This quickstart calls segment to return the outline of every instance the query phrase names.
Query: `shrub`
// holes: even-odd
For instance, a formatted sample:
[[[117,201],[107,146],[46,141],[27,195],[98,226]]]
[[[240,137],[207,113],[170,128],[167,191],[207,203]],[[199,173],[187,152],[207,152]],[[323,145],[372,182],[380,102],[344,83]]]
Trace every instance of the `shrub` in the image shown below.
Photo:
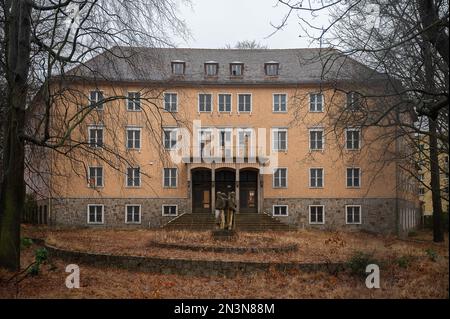
[[[375,259],[372,253],[367,253],[360,251],[356,251],[350,258],[347,263],[347,265],[353,275],[364,276],[366,275],[366,267],[370,264],[375,264],[380,265],[380,262]]]
[[[399,257],[395,259],[395,263],[400,267],[402,268],[406,268],[409,267],[409,266],[413,260],[413,256],[408,255],[404,255],[404,256]]]
[[[35,276],[39,274],[41,264],[47,261],[48,257],[48,251],[44,248],[40,248],[35,251],[35,261],[33,265],[28,269],[28,274],[32,276]]]
[[[21,238],[21,249],[25,249],[30,247],[33,243],[32,239],[28,238]]]
[[[432,249],[433,248],[429,248],[425,250],[425,251],[427,255],[430,259],[431,261],[436,262],[438,257],[438,256],[437,252]]]

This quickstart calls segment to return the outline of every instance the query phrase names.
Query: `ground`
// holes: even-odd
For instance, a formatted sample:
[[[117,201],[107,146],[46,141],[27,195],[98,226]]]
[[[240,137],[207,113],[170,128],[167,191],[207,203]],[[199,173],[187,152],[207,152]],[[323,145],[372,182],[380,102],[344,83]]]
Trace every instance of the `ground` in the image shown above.
[[[214,244],[204,232],[167,232],[146,230],[52,230],[28,226],[23,229],[23,237],[44,238],[57,247],[88,251],[181,258],[234,260],[316,262],[337,261],[355,264],[355,256],[360,252],[371,256],[373,260],[381,264],[381,289],[368,289],[365,285],[365,277],[346,271],[336,273],[320,272],[299,272],[283,273],[272,271],[265,273],[243,274],[234,278],[185,276],[156,274],[104,267],[100,268],[80,264],[80,289],[69,289],[64,285],[67,274],[65,270],[66,262],[52,258],[42,266],[38,275],[25,277],[20,283],[15,284],[15,279],[8,281],[14,274],[0,269],[0,298],[210,298],[448,298],[449,271],[448,238],[445,243],[433,244],[430,232],[419,232],[405,240],[362,233],[351,233],[316,231],[302,231],[283,233],[241,234],[237,242],[240,246],[257,245],[256,239],[271,245],[297,242],[300,251],[293,253],[224,254],[156,249],[149,246],[149,241],[155,239],[165,242],[192,242],[202,245]],[[32,245],[22,251],[22,268],[27,267],[33,260],[37,245]]]

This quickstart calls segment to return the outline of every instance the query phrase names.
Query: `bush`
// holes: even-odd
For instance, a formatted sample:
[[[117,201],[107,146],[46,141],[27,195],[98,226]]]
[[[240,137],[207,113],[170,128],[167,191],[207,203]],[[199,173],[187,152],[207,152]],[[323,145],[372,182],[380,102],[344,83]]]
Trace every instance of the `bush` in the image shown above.
[[[25,249],[30,247],[33,243],[32,239],[28,238],[21,238],[21,249]]]
[[[432,249],[433,248],[429,248],[425,250],[425,251],[427,255],[430,259],[431,261],[436,262],[438,258],[438,256],[437,252]]]
[[[433,229],[433,217],[432,215],[428,215],[423,217],[423,226],[428,229]],[[443,226],[444,230],[448,232],[449,230],[449,217],[448,212],[443,212],[442,216]]]
[[[407,255],[403,256],[402,256],[395,259],[395,263],[400,267],[402,268],[406,268],[409,267],[409,266],[413,260],[413,256]]]
[[[360,251],[356,251],[350,258],[347,264],[350,270],[353,275],[361,276],[365,276],[366,274],[366,267],[370,264],[375,264],[380,265],[380,262],[378,261],[374,258],[372,253],[367,253]]]
[[[44,248],[40,248],[35,251],[35,261],[33,265],[28,269],[28,274],[32,276],[35,276],[39,274],[41,264],[47,261],[48,257],[48,251]]]

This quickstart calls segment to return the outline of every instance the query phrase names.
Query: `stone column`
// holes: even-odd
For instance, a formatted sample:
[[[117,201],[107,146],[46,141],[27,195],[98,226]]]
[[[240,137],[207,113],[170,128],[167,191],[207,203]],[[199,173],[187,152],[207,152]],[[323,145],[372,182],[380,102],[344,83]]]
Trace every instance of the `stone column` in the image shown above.
[[[262,209],[262,175],[260,170],[258,170],[257,181],[257,213],[260,213]]]
[[[211,166],[211,210],[214,215],[215,211],[215,202],[216,198],[215,185],[215,166],[213,163]]]
[[[235,185],[236,203],[236,213],[239,213],[240,207],[240,201],[239,180],[239,168],[237,164],[236,166],[236,170]]]
[[[188,213],[192,213],[192,180],[191,165],[189,164],[187,164],[187,205],[187,211]]]

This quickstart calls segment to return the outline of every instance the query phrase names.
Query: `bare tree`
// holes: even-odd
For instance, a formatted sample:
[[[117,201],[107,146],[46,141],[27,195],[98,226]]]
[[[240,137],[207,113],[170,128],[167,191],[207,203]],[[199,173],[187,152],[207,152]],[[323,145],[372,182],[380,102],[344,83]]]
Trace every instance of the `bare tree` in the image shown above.
[[[227,44],[225,45],[225,49],[268,49],[268,46],[260,43],[255,40],[244,40],[242,41],[238,41],[235,45]]]
[[[399,128],[391,137],[393,141],[401,137],[408,142],[409,147],[419,153],[418,140],[414,135],[429,136],[429,154],[424,154],[431,172],[431,188],[433,195],[434,233],[434,241],[443,241],[442,221],[441,188],[439,183],[439,173],[447,168],[439,167],[438,154],[438,144],[442,145],[441,150],[448,152],[448,49],[449,41],[448,18],[448,2],[439,0],[393,1],[369,0],[318,2],[281,0],[278,2],[288,9],[286,16],[275,28],[279,31],[292,16],[297,18],[302,32],[314,43],[340,50],[340,54],[334,55],[328,54],[329,50],[325,48],[319,58],[323,65],[323,79],[326,79],[330,65],[343,64],[342,57],[351,57],[371,67],[375,76],[379,73],[385,74],[390,89],[386,91],[379,91],[376,95],[360,90],[364,99],[379,99],[382,112],[376,116],[371,112],[366,112],[366,116],[355,118],[356,114],[342,112],[336,119],[341,123],[357,122],[367,127],[386,125]],[[313,18],[321,14],[329,14],[329,24],[324,25]],[[414,123],[405,120],[405,116],[392,116],[408,112],[419,120]],[[416,171],[403,167],[407,171],[417,177]],[[415,156],[414,152],[408,152],[402,157]],[[336,90],[346,90],[339,86]]]
[[[170,35],[175,34],[186,36],[184,23],[177,17],[177,0],[164,1],[156,0],[122,1],[100,0],[1,0],[0,20],[1,24],[1,58],[6,95],[4,106],[5,121],[3,125],[3,173],[0,203],[0,265],[16,271],[20,266],[20,218],[24,208],[25,186],[24,166],[29,163],[25,150],[31,151],[32,156],[37,156],[37,148],[50,150],[66,157],[70,166],[77,164],[77,149],[114,166],[114,159],[123,162],[131,161],[112,146],[104,145],[105,152],[98,152],[88,147],[81,137],[74,138],[73,132],[79,128],[87,117],[96,117],[95,110],[98,105],[125,98],[122,93],[112,94],[93,103],[86,103],[86,93],[76,88],[67,87],[66,81],[77,77],[75,70],[81,67],[89,69],[88,60],[100,54],[130,60],[130,52],[120,48],[134,46],[171,46]],[[94,87],[106,79],[106,75],[93,72],[88,84]],[[153,102],[148,104],[149,112],[154,118],[158,118],[158,107]],[[73,104],[78,105],[73,112]],[[55,122],[57,129],[53,129]]]

